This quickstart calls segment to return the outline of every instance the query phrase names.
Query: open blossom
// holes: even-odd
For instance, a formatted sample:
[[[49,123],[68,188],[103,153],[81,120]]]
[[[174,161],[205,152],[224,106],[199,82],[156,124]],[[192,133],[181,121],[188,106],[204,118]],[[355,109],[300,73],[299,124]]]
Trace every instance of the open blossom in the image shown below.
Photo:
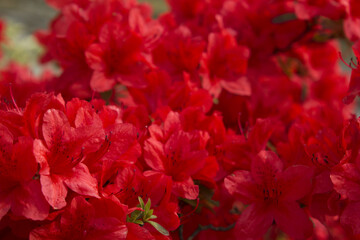
[[[96,179],[91,176],[87,166],[80,162],[83,158],[85,149],[83,147],[85,143],[79,131],[71,127],[64,113],[58,110],[50,109],[44,114],[43,127],[44,141],[36,139],[34,143],[34,150],[37,161],[40,165],[40,171],[39,171],[42,190],[49,204],[57,210],[66,206],[67,187],[80,194],[89,196],[98,197],[97,184]]]
[[[144,159],[151,169],[145,172],[145,176],[161,175],[171,186],[171,190],[174,195],[177,196],[189,199],[196,199],[199,193],[199,189],[197,185],[195,185],[191,177],[194,175],[204,167],[208,153],[203,149],[199,148],[198,141],[202,140],[198,132],[188,133],[179,129],[179,117],[177,113],[170,112],[165,120],[164,129],[160,129],[159,127],[154,125],[150,130],[152,134],[151,138],[147,139],[144,146]]]
[[[146,68],[147,62],[141,51],[143,42],[141,36],[132,30],[125,28],[119,23],[113,22],[115,23],[109,23],[103,26],[100,33],[100,43],[95,43],[90,45],[86,53],[86,58],[89,65],[94,71],[93,72],[90,84],[93,89],[101,92],[111,89],[117,82],[129,86],[144,87],[144,71]]]
[[[207,53],[205,55],[204,60],[205,70],[203,86],[217,97],[219,96],[219,92],[222,88],[236,95],[249,96],[251,93],[251,86],[249,81],[245,75],[247,68],[247,63],[250,53],[248,48],[244,46],[238,45],[234,36],[232,36],[230,31],[226,29],[222,29],[221,33],[213,33],[209,34]]]
[[[251,171],[243,171],[245,170],[236,171],[224,180],[225,186],[231,194],[246,204],[250,204],[242,213],[236,225],[239,235],[239,240],[243,237],[258,238],[263,236],[274,221],[278,227],[290,236],[301,239],[308,237],[312,234],[312,225],[307,215],[297,201],[310,192],[312,172],[310,168],[305,166],[295,165],[284,170],[282,161],[277,157],[275,153],[267,151],[261,151],[256,159],[252,161]]]

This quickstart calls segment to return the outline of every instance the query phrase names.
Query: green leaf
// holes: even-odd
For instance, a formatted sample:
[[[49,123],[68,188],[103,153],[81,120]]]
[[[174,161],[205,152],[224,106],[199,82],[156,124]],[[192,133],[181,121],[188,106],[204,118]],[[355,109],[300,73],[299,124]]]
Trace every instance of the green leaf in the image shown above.
[[[135,222],[133,223],[138,224],[143,225],[144,223],[144,222],[140,220],[133,221]]]
[[[146,216],[149,211],[151,207],[151,200],[149,197],[148,200],[145,206],[144,211],[144,213]]]
[[[139,196],[138,198],[140,205],[140,206],[143,210],[145,205],[143,199]]]
[[[135,210],[135,211],[131,213],[131,216],[130,221],[133,222],[138,219],[142,217],[141,216],[143,212],[139,210]]]
[[[152,215],[148,218],[151,219],[156,219],[158,217],[156,215]]]
[[[150,209],[144,217],[144,219],[143,219],[145,222],[150,219],[150,218],[152,215],[154,210],[152,209]]]
[[[148,223],[149,223],[158,231],[162,234],[166,236],[169,236],[169,232],[163,227],[159,224],[155,222],[151,221],[148,221]]]

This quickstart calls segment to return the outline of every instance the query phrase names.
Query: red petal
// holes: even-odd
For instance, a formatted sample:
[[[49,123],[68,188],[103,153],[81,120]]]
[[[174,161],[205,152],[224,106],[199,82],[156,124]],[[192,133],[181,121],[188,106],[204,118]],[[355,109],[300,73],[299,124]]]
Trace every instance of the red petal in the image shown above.
[[[68,120],[64,112],[58,110],[52,109],[48,109],[44,115],[43,120],[43,127],[42,125],[43,136],[46,144],[49,148],[55,144],[54,139],[58,141],[64,142],[70,139],[73,134],[72,129]]]
[[[96,240],[101,239],[105,240],[126,239],[128,232],[127,226],[123,223],[121,223],[118,219],[114,218],[108,218],[110,217],[106,218],[98,218],[92,221],[90,228],[93,229],[88,232],[88,233],[86,237],[87,240]]]
[[[272,223],[274,218],[269,210],[265,205],[259,204],[252,204],[245,209],[242,213],[236,224],[236,230],[241,238],[238,239],[247,239],[249,238],[254,239],[261,238],[265,234]]]
[[[45,198],[51,206],[55,209],[60,209],[66,206],[67,203],[66,203],[65,199],[67,194],[67,190],[63,182],[63,178],[59,176],[55,175],[47,176],[49,175],[41,175],[40,178],[41,185],[42,187],[42,191],[45,197]]]
[[[199,194],[199,186],[195,185],[190,177],[188,179],[182,182],[179,182],[173,181],[172,193],[176,196],[181,197],[186,199],[190,199],[192,200],[197,198]]]
[[[164,132],[165,138],[167,138],[174,133],[175,133],[181,130],[181,123],[179,113],[171,111],[170,111],[167,116],[164,122]]]
[[[172,182],[171,177],[166,175],[163,173],[150,170],[143,173],[146,178],[146,183],[145,188],[148,192],[149,197],[150,197],[153,204],[157,204],[158,202],[163,201],[166,197],[167,190],[169,191],[168,194],[170,195],[171,190],[171,186],[167,189],[168,185],[172,184]]]
[[[13,151],[12,158],[14,163],[16,163],[16,172],[15,174],[20,178],[26,180],[32,179],[32,178],[35,174],[37,170],[38,166],[33,153],[33,139],[29,137],[19,137],[17,142],[13,147]]]
[[[357,201],[360,200],[360,172],[358,168],[357,168],[355,164],[347,163],[348,164],[343,164],[343,165],[334,169],[333,170],[330,176],[331,179],[334,185],[334,189],[344,197]]]
[[[43,115],[48,109],[55,109],[64,110],[64,101],[60,95],[56,96],[52,94],[37,93],[32,95],[30,99],[27,103],[24,113],[24,116],[27,130],[32,137],[37,138],[41,137],[41,133],[39,137],[39,131],[41,128],[41,126]]]
[[[1,124],[0,125],[0,145],[2,150],[0,153],[1,154],[0,156],[2,157],[4,153],[5,152],[10,153],[12,148],[13,142],[13,136],[10,131],[7,127]]]
[[[53,222],[53,223],[35,229],[31,231],[29,238],[31,240],[60,240],[64,238],[61,238],[61,230],[57,222]]]
[[[65,177],[64,178],[64,183],[72,190],[77,193],[82,195],[95,197],[99,198],[97,186],[98,185],[97,180],[93,177],[91,175],[86,165],[79,163],[77,166],[73,167],[69,173],[70,174]]]
[[[8,196],[4,196],[2,193],[0,196],[0,220],[6,215],[9,210],[11,206],[11,202]]]
[[[128,222],[127,224],[128,230],[128,234],[126,239],[131,240],[155,240],[155,239],[146,228],[142,227],[137,224],[132,223]]]
[[[110,127],[106,130],[111,134],[109,137],[111,144],[108,153],[104,155],[104,160],[118,161],[122,161],[128,164],[134,164],[138,158],[141,154],[141,147],[137,140],[137,130],[132,124],[125,123],[121,124],[117,124]]]
[[[234,195],[246,204],[253,202],[258,198],[257,195],[258,193],[257,186],[252,177],[249,171],[237,171],[232,174],[231,174],[224,179],[225,188],[229,191],[230,194]]]
[[[86,60],[88,64],[90,67],[91,68],[96,71],[104,71],[106,68],[105,63],[103,59],[104,51],[103,47],[99,44],[94,44],[90,45],[85,54],[86,56]]]
[[[352,202],[350,203],[349,203],[343,212],[341,216],[340,221],[342,224],[349,225],[353,230],[354,234],[360,234],[360,202]]]
[[[34,154],[36,160],[40,165],[40,167],[39,174],[44,175],[50,175],[50,169],[49,165],[47,161],[47,155],[49,152],[48,150],[41,140],[37,139],[35,139],[33,148]]]
[[[282,194],[281,199],[288,201],[293,201],[298,200],[305,196],[306,194],[310,193],[312,186],[312,181],[313,171],[310,167],[304,166],[291,166],[282,173],[278,175],[280,183],[282,184]]]
[[[115,84],[115,82],[114,78],[108,77],[103,73],[105,72],[95,71],[94,72],[91,78],[90,83],[91,89],[97,92],[102,92],[107,91],[113,88]]]
[[[243,96],[250,96],[251,94],[251,87],[250,83],[246,77],[241,77],[234,81],[221,81],[221,86],[228,91],[233,94]]]
[[[163,144],[153,138],[149,138],[151,139],[146,140],[144,144],[144,159],[148,166],[157,171],[165,171],[163,160],[165,156]]]
[[[298,203],[294,202],[281,202],[278,206],[275,212],[274,211],[274,216],[276,223],[279,227],[282,230],[290,236],[296,239],[305,239],[311,236],[313,231],[313,226],[310,220],[308,215],[299,207]]]
[[[283,163],[279,157],[273,152],[272,151],[268,151],[262,150],[264,151],[259,152],[258,156],[252,161],[251,168],[251,174],[256,183],[261,184],[265,184],[268,178],[274,178],[278,173],[282,172],[283,168]]]
[[[11,208],[13,213],[20,216],[24,216],[29,219],[36,220],[44,220],[48,216],[50,208],[49,205],[41,191],[41,186],[39,181],[35,180],[32,180],[24,184],[23,184],[21,188],[18,188],[14,194]]]

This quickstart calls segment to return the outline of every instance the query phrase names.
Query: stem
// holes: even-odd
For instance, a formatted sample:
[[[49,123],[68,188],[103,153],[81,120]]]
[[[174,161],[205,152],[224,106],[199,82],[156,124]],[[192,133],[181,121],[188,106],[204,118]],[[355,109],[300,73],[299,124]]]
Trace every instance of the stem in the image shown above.
[[[180,225],[179,228],[179,238],[180,240],[184,240],[183,231],[183,225]]]
[[[225,227],[216,227],[210,224],[205,226],[199,225],[198,227],[188,239],[189,240],[193,240],[201,231],[205,230],[222,231],[227,231],[233,229],[235,225],[235,223],[234,223],[230,225]]]

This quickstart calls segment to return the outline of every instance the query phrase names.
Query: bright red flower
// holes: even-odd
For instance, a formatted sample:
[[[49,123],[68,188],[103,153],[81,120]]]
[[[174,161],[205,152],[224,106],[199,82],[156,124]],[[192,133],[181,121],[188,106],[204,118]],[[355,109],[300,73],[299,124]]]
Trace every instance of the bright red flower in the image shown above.
[[[186,26],[180,26],[171,32],[167,33],[167,35],[163,37],[160,43],[153,51],[153,59],[154,63],[164,69],[175,79],[179,78],[181,80],[184,71],[188,73],[192,76],[196,76],[198,77],[196,73],[199,67],[200,61],[203,51],[205,47],[205,42],[201,38],[197,37],[193,37],[191,31]]]
[[[102,92],[111,89],[117,82],[127,86],[140,87],[144,87],[144,72],[147,62],[141,52],[143,41],[141,37],[136,33],[125,27],[120,23],[115,22],[111,22],[104,25],[101,29],[99,39],[100,43],[90,45],[86,53],[87,62],[94,71],[91,80],[90,84],[93,90]]]
[[[242,213],[237,223],[236,227],[239,234],[239,240],[243,237],[258,238],[263,236],[274,221],[280,229],[292,237],[300,239],[304,239],[312,235],[312,225],[305,211],[301,209],[297,200],[299,200],[309,193],[311,189],[312,171],[309,167],[298,165],[292,166],[284,170],[282,162],[275,153],[267,151],[261,151],[258,155],[252,162],[251,171],[237,171],[224,179],[225,186],[231,194],[246,204],[250,204]]]
[[[144,158],[147,164],[152,170],[144,172],[144,176],[155,175],[159,175],[165,177],[168,181],[172,183],[172,193],[177,196],[189,199],[196,199],[198,195],[199,191],[198,187],[193,182],[192,176],[201,170],[204,166],[206,162],[207,152],[204,148],[201,143],[203,136],[198,132],[188,133],[183,131],[182,132],[178,113],[170,112],[164,122],[163,129],[156,125],[152,125],[149,129],[151,136],[144,144]]]
[[[236,95],[249,96],[251,93],[251,87],[249,82],[245,75],[247,68],[247,63],[250,53],[248,48],[244,46],[238,45],[236,40],[229,30],[224,29],[219,33],[209,33],[207,53],[205,54],[204,61],[203,87],[209,91],[216,97],[218,97],[222,88]]]
[[[86,165],[82,164],[83,156],[92,148],[97,149],[95,143],[100,144],[103,136],[96,134],[93,136],[90,134],[95,132],[84,131],[90,127],[88,126],[73,128],[70,124],[65,114],[59,110],[49,109],[44,115],[42,129],[44,140],[36,139],[34,142],[34,153],[37,161],[40,165],[40,181],[42,186],[42,190],[46,199],[53,208],[58,209],[65,207],[66,203],[65,198],[68,192],[67,187],[76,192],[83,195],[95,197],[99,197],[97,189],[97,183],[96,179],[92,177]],[[82,124],[82,118],[87,117],[79,113],[78,124]]]

